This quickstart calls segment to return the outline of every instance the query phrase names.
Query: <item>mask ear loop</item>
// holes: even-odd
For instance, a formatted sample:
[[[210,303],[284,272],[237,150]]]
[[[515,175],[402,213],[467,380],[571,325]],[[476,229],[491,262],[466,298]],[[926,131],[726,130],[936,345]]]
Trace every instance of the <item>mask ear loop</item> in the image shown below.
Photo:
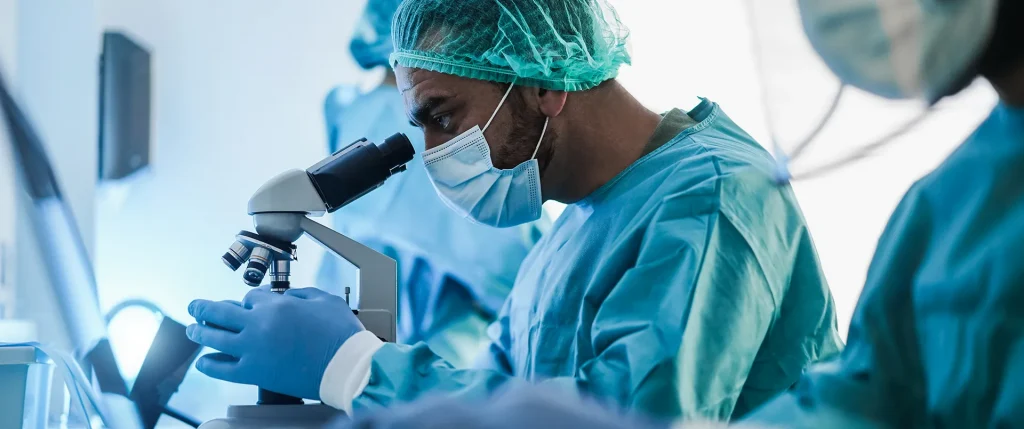
[[[482,131],[486,131],[509,96],[515,84],[516,79],[514,79],[499,103],[498,108],[494,111],[482,130]],[[534,152],[530,159],[535,159],[547,130],[549,124],[550,118],[546,116],[541,135]]]
[[[858,149],[846,156],[819,166],[800,174],[798,178],[803,179],[807,179],[831,172],[851,164],[872,155],[876,150],[893,142],[908,132],[913,130],[933,113],[934,107],[930,107],[923,112],[893,131],[877,140]]]
[[[514,79],[510,84],[508,89],[502,98],[497,107],[490,118],[485,125],[482,131],[486,131],[489,127],[489,126],[495,118],[497,114],[510,94],[514,86],[517,79]]]
[[[787,154],[775,135],[773,124],[768,125],[771,130],[773,149],[773,154],[776,161],[775,169],[774,173],[777,184],[782,184],[790,182],[793,178],[790,168],[790,163],[801,155],[804,150],[811,145],[829,122],[836,112],[847,87],[845,84],[840,84],[835,95],[833,97],[828,110],[823,117],[820,118],[816,127],[798,144],[794,150]],[[765,101],[763,105],[767,113],[770,110],[770,105]],[[767,91],[762,95],[763,101],[767,99]],[[762,77],[762,86],[766,85]],[[767,120],[771,121],[770,114]]]
[[[531,160],[536,158],[538,151],[539,153],[539,148],[541,145],[547,129],[549,124],[550,118],[546,117],[545,123],[543,127],[542,132],[538,141],[535,151],[531,157]]]

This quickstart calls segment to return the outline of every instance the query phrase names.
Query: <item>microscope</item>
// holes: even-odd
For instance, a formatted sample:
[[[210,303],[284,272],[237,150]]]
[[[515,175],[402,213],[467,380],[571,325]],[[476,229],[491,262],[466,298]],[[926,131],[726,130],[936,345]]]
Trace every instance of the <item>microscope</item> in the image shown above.
[[[359,308],[353,311],[366,329],[385,341],[396,341],[397,313],[397,265],[394,260],[311,219],[336,211],[382,185],[390,177],[405,170],[415,151],[409,139],[404,134],[394,134],[379,145],[362,139],[338,151],[306,170],[290,170],[273,178],[257,190],[248,203],[248,212],[253,217],[255,232],[241,231],[221,260],[235,272],[244,266],[242,274],[245,285],[260,287],[269,271],[271,292],[283,293],[290,288],[291,263],[297,260],[297,249],[293,243],[304,234],[358,268]],[[260,389],[257,405],[229,407],[227,418],[204,422],[201,429],[244,428],[272,429],[319,427],[344,413],[322,404],[304,404],[302,399]],[[346,302],[351,289],[346,287]]]

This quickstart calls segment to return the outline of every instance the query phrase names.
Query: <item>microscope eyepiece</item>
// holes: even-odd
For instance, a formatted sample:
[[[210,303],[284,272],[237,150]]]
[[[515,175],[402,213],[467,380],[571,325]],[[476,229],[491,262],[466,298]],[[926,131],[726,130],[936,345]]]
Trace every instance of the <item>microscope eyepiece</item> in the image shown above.
[[[415,154],[415,150],[407,136],[401,133],[397,133],[386,139],[383,143],[378,146],[382,154],[385,166],[392,171],[399,167],[403,167],[412,160]]]
[[[415,152],[411,142],[405,135],[398,133],[388,138],[380,145],[361,139],[336,152],[329,157],[306,170],[311,182],[327,208],[327,212],[332,213],[382,185],[392,175],[405,170],[405,164],[412,160]]]

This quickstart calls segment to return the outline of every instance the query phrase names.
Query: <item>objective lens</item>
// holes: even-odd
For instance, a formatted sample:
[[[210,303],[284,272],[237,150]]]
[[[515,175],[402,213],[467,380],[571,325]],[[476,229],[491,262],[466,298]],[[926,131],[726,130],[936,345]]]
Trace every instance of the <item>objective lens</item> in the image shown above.
[[[235,241],[235,242],[222,257],[222,261],[233,271],[237,271],[248,257],[250,252],[249,248],[239,241]]]
[[[262,247],[256,247],[251,253],[247,267],[243,275],[243,281],[250,286],[257,287],[262,283],[267,271],[270,266],[270,251]]]
[[[275,259],[271,270],[272,280],[275,281],[281,282],[281,281],[285,282],[289,281],[290,273],[290,263],[291,261],[283,259]]]

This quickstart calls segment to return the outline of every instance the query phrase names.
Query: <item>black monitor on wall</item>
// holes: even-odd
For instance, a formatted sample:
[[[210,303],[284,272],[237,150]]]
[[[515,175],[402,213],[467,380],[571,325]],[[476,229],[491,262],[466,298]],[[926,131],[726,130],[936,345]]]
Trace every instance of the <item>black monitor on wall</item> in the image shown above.
[[[151,56],[149,51],[124,34],[117,32],[105,32],[103,38],[103,48],[100,72],[100,95],[99,156],[98,177],[101,182],[124,179],[148,167],[150,162],[151,126],[151,97],[152,89]]]

